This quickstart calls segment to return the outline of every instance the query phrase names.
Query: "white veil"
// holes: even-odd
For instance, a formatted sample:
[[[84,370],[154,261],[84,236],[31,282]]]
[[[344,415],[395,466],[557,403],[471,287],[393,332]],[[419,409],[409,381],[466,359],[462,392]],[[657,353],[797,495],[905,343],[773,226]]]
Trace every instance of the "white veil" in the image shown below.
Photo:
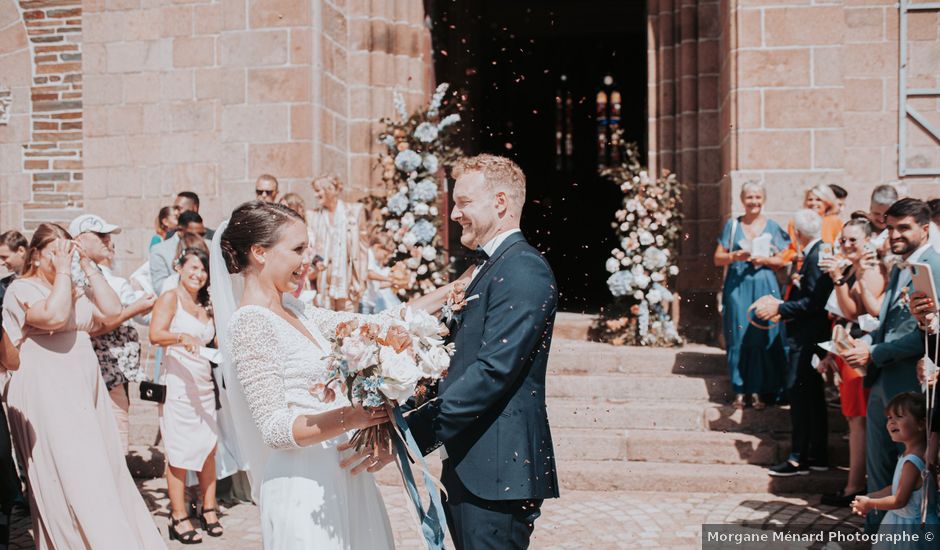
[[[244,280],[242,276],[229,274],[221,248],[221,237],[228,224],[228,219],[217,228],[210,246],[210,293],[220,350],[222,354],[222,384],[220,390],[222,424],[232,427],[235,437],[236,454],[241,469],[247,471],[251,487],[251,495],[255,503],[260,503],[260,489],[264,466],[270,451],[264,443],[251,415],[249,407],[234,367],[228,329],[229,322],[238,308],[244,288]]]

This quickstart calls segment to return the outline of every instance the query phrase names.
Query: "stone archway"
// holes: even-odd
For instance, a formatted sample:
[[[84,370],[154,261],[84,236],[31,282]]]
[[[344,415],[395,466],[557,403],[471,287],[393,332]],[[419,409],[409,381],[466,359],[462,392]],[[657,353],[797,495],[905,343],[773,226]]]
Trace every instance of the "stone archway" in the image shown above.
[[[32,81],[32,68],[26,28],[15,0],[0,0],[0,183],[0,230],[23,227],[23,213],[22,204],[29,195],[29,176],[23,172],[23,150],[30,138],[30,89]]]

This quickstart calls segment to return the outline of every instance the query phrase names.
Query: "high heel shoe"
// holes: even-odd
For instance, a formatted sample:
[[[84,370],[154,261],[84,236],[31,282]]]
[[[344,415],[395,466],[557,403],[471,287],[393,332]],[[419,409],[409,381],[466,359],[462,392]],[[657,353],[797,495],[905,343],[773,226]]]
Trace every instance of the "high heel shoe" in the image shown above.
[[[745,398],[745,394],[736,394],[735,398],[732,403],[732,407],[736,409],[741,409],[745,408],[746,403]]]
[[[191,519],[189,516],[179,519],[171,517],[171,523],[168,527],[168,536],[171,541],[176,540],[185,545],[195,544],[199,544],[203,542],[201,538],[197,539],[194,537],[198,536],[198,532],[193,528],[187,531],[180,533],[176,528],[179,524]]]
[[[756,410],[764,410],[767,405],[761,399],[759,394],[755,393],[751,395],[752,407]]]
[[[202,523],[203,528],[209,536],[215,537],[219,537],[223,535],[224,531],[219,521],[208,523],[204,516],[208,512],[214,512],[218,519],[219,513],[218,507],[215,508],[204,508],[199,518]]]

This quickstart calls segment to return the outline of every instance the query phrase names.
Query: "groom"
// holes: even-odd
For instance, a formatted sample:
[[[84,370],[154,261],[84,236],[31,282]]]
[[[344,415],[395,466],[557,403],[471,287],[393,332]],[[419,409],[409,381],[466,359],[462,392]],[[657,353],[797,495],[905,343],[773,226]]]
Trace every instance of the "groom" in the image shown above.
[[[465,302],[450,336],[456,347],[447,376],[440,382],[437,397],[408,416],[408,423],[421,450],[427,454],[442,445],[443,469],[441,480],[448,493],[445,508],[450,533],[458,550],[527,548],[543,499],[559,497],[553,447],[546,410],[545,385],[548,358],[557,303],[557,290],[553,272],[541,254],[526,241],[518,228],[525,198],[525,174],[512,160],[488,154],[460,160],[452,171],[456,181],[453,191],[454,205],[451,218],[462,226],[461,243],[479,256],[465,293]]]

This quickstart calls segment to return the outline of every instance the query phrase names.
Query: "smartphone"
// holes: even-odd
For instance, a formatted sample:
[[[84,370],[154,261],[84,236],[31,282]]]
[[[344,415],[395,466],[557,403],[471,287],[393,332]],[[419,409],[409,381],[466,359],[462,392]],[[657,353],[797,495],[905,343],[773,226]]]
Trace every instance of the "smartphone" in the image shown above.
[[[833,248],[832,244],[826,243],[821,243],[820,245],[818,257],[818,263],[831,259],[833,256]]]
[[[923,263],[910,263],[910,269],[912,274],[913,292],[922,292],[936,304],[938,303],[937,296],[937,290],[935,286],[931,268],[929,264]]]

